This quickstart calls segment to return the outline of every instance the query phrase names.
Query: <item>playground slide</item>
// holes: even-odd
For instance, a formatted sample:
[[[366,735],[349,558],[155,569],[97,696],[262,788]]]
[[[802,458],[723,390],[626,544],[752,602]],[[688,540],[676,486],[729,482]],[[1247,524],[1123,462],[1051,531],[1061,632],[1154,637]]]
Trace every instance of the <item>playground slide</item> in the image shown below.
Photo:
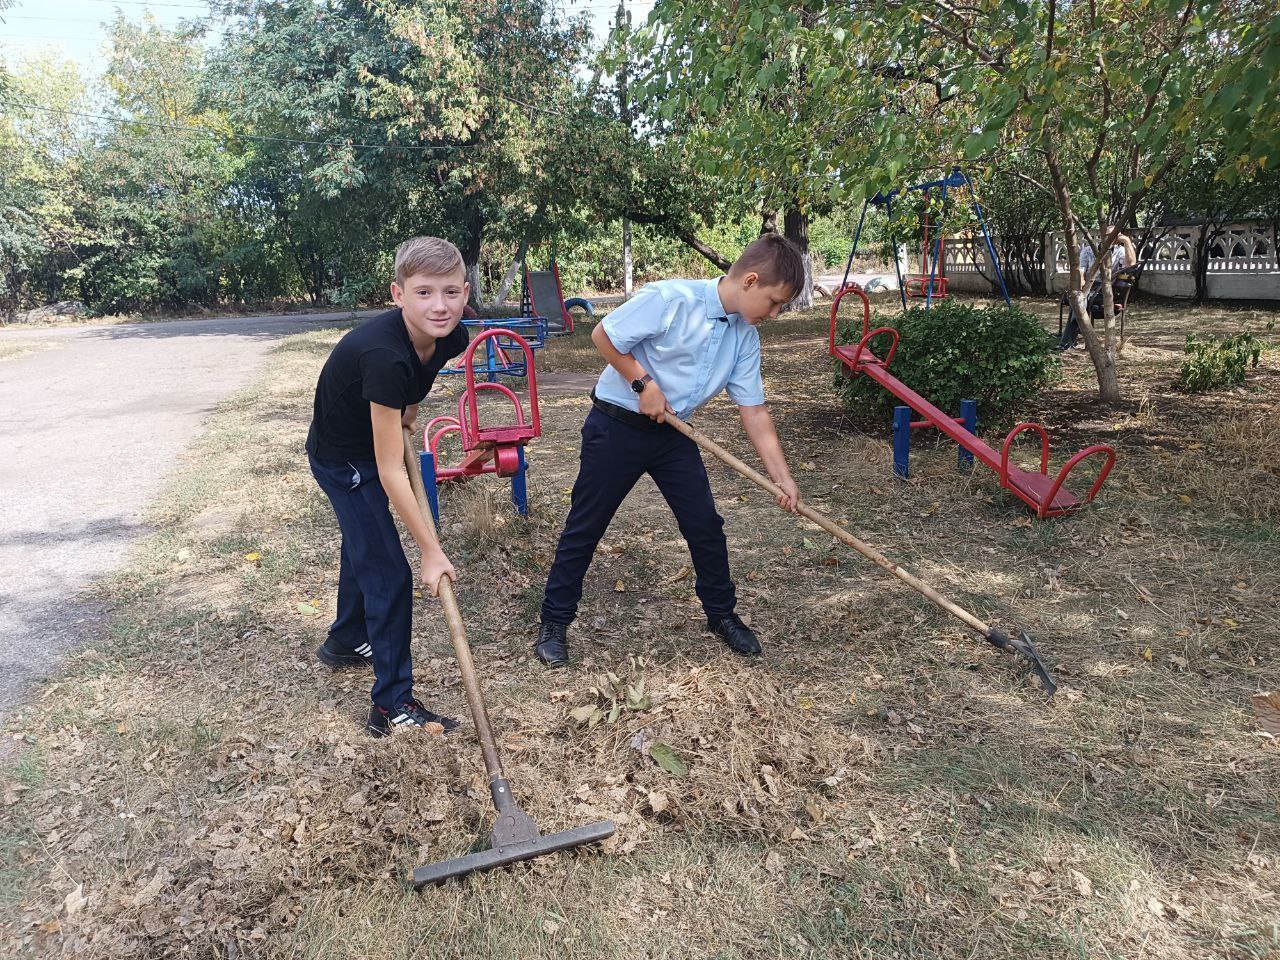
[[[534,315],[547,318],[550,334],[571,334],[573,330],[573,319],[564,305],[558,275],[551,271],[537,271],[527,270],[525,276]]]

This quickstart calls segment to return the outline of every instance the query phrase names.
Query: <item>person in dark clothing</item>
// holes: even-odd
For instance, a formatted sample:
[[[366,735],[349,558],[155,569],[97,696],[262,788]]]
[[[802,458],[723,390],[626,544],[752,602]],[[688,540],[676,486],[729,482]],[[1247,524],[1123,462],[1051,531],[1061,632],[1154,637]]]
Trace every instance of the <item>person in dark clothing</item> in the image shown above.
[[[547,582],[535,647],[536,658],[551,667],[568,663],[567,627],[575,618],[585,576],[596,546],[625,497],[643,474],[649,474],[673,512],[690,551],[696,575],[695,589],[707,618],[707,629],[740,655],[755,656],[762,652],[756,633],[735,613],[736,593],[730,574],[726,539],[697,444],[664,422],[669,414],[685,419],[724,389],[738,406],[742,425],[774,482],[784,491],[778,505],[794,512],[799,496],[765,402],[758,323],[773,316],[798,293],[806,279],[801,254],[790,240],[768,233],[748,246],[724,277],[711,280],[671,280],[652,283],[606,317],[592,332],[592,340],[607,365],[592,393],[593,404],[582,429],[581,466],[572,491],[571,506]]]
[[[1137,262],[1136,249],[1131,239],[1123,234],[1119,234],[1116,243],[1110,248],[1113,276],[1118,272],[1134,266]],[[1079,321],[1070,299],[1066,298],[1070,314],[1055,349],[1068,350],[1075,346],[1079,337]],[[1100,275],[1094,277],[1086,302],[1086,309],[1091,320],[1103,319],[1104,313],[1102,298],[1102,279]],[[1093,247],[1087,237],[1080,245],[1079,258],[1082,286],[1085,276],[1096,261]],[[1113,293],[1120,299],[1128,286],[1128,282],[1116,279],[1113,283]],[[1107,233],[1113,228],[1107,227]]]
[[[434,538],[429,535],[405,470],[402,427],[414,425],[418,407],[432,386],[440,369],[467,347],[466,328],[460,324],[469,293],[462,257],[452,243],[429,236],[408,240],[397,249],[391,295],[397,307],[359,325],[338,342],[320,373],[306,448],[312,473],[332,504],[342,536],[336,617],[316,657],[331,667],[372,665],[374,676],[367,730],[374,735],[437,723],[449,730],[458,724],[429,710],[414,697],[410,640],[414,579],[389,504],[418,543],[421,556],[419,580],[434,596],[443,577],[456,578],[454,568]]]

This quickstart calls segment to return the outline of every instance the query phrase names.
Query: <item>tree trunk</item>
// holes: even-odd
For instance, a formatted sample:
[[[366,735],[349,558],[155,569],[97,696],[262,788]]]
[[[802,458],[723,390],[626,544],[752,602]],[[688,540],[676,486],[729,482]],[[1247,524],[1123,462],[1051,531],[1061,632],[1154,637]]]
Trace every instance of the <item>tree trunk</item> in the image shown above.
[[[1104,325],[1104,344],[1107,354],[1113,357],[1119,354],[1118,330],[1116,326],[1114,289],[1113,284],[1111,246],[1100,250],[1100,269],[1099,273]],[[1105,230],[1105,225],[1100,225],[1100,234]]]
[[[483,305],[482,290],[482,279],[479,262],[465,265],[466,280],[470,286],[470,294],[469,301],[474,308],[479,308]]]
[[[632,246],[632,236],[631,221],[625,216],[622,221],[623,282],[624,290],[624,301],[630,299],[633,293],[633,269]]]
[[[1048,246],[1046,229],[1040,228],[1030,241],[1024,257],[1024,266],[1027,275],[1029,292],[1036,295],[1046,295],[1050,294],[1049,283],[1049,278],[1045,269],[1044,259]],[[1039,257],[1035,256],[1037,245],[1037,237],[1040,252]]]
[[[809,223],[807,214],[795,208],[788,208],[784,215],[784,236],[796,244],[802,253],[804,269],[804,286],[787,306],[787,310],[801,310],[810,309],[813,305],[813,273],[812,260],[809,250]]]
[[[515,257],[504,275],[498,290],[490,305],[497,306],[504,303],[525,261],[531,236],[542,215],[545,208],[545,200],[539,200],[533,216],[526,227],[517,250]]]
[[[1118,402],[1121,398],[1115,354],[1107,350],[1105,345],[1093,326],[1088,315],[1086,293],[1073,285],[1068,294],[1071,306],[1076,311],[1076,316],[1084,318],[1080,325],[1080,330],[1094,366],[1099,388],[1099,398],[1105,402]]]
[[[301,269],[310,299],[315,304],[321,303],[324,289],[324,270],[321,258],[313,251],[308,250],[305,254],[305,264]]]
[[[1204,303],[1207,285],[1207,254],[1210,230],[1207,223],[1202,225],[1197,237],[1193,254],[1193,267],[1194,289],[1192,301],[1196,306]]]
[[[485,217],[479,198],[472,196],[464,206],[464,242],[461,250],[467,281],[471,286],[469,299],[472,306],[478,308],[483,305],[479,265],[485,226]]]
[[[777,210],[767,209],[762,209],[761,221],[761,225],[759,233],[762,236],[769,233],[777,233]]]
[[[1007,241],[1002,237],[999,243],[997,253],[1000,257],[1005,267],[1005,279],[1006,287],[1012,295],[1020,295],[1026,292],[1027,286],[1025,278],[1025,238],[1014,238]]]
[[[509,266],[503,277],[495,296],[490,302],[490,306],[499,306],[504,304],[509,293],[522,266],[527,249],[527,235],[519,246],[517,254]]]
[[[1120,401],[1121,397],[1114,353],[1109,352],[1099,338],[1088,316],[1086,292],[1082,290],[1083,276],[1080,265],[1075,218],[1072,212],[1070,192],[1060,164],[1052,132],[1046,131],[1042,137],[1042,145],[1063,224],[1069,266],[1068,277],[1068,296],[1080,322],[1080,330],[1094,366],[1101,400],[1108,403]]]
[[[1193,263],[1195,287],[1193,302],[1197,305],[1203,304],[1207,298],[1208,288],[1208,279],[1207,275],[1209,259],[1209,250],[1215,240],[1223,235],[1222,224],[1209,220],[1202,226],[1195,247],[1195,258]]]

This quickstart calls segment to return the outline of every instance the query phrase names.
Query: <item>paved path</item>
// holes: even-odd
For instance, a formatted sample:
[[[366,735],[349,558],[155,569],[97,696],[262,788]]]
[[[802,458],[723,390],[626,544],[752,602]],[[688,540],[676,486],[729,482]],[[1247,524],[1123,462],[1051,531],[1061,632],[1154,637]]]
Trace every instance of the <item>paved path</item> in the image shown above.
[[[52,670],[64,652],[102,630],[102,611],[81,596],[84,587],[122,563],[128,548],[147,532],[140,516],[162,486],[177,457],[217,403],[249,380],[273,341],[289,334],[348,321],[350,312],[116,325],[0,330],[0,343],[41,340],[43,349],[0,362],[0,716],[22,701],[32,682]]]

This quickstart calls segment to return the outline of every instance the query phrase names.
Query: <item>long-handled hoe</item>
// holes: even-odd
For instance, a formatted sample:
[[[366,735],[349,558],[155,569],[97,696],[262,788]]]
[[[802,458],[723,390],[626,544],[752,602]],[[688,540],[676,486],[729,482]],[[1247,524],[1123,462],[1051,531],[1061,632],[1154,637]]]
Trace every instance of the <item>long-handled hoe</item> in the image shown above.
[[[861,540],[847,532],[826,515],[801,502],[798,507],[799,513],[905,583],[940,608],[956,617],[996,647],[1020,654],[1029,659],[1047,694],[1052,695],[1057,688],[1026,631],[1019,629],[1015,638],[989,625],[956,604]],[[783,493],[777,485],[711,440],[695,428],[669,414],[665,421],[733,469],[776,497]]]
[[[489,849],[413,869],[412,882],[415,889],[469,874],[606,839],[616,831],[612,821],[603,821],[549,835],[542,835],[530,817],[521,810],[513,798],[501,764],[476,675],[470,648],[450,580],[446,577],[440,580],[438,596],[445,613],[466,696],[489,777],[491,795],[498,814],[492,829]],[[413,450],[411,433],[407,428],[404,432],[405,466],[429,535],[435,537],[434,521],[428,507],[419,465]]]

